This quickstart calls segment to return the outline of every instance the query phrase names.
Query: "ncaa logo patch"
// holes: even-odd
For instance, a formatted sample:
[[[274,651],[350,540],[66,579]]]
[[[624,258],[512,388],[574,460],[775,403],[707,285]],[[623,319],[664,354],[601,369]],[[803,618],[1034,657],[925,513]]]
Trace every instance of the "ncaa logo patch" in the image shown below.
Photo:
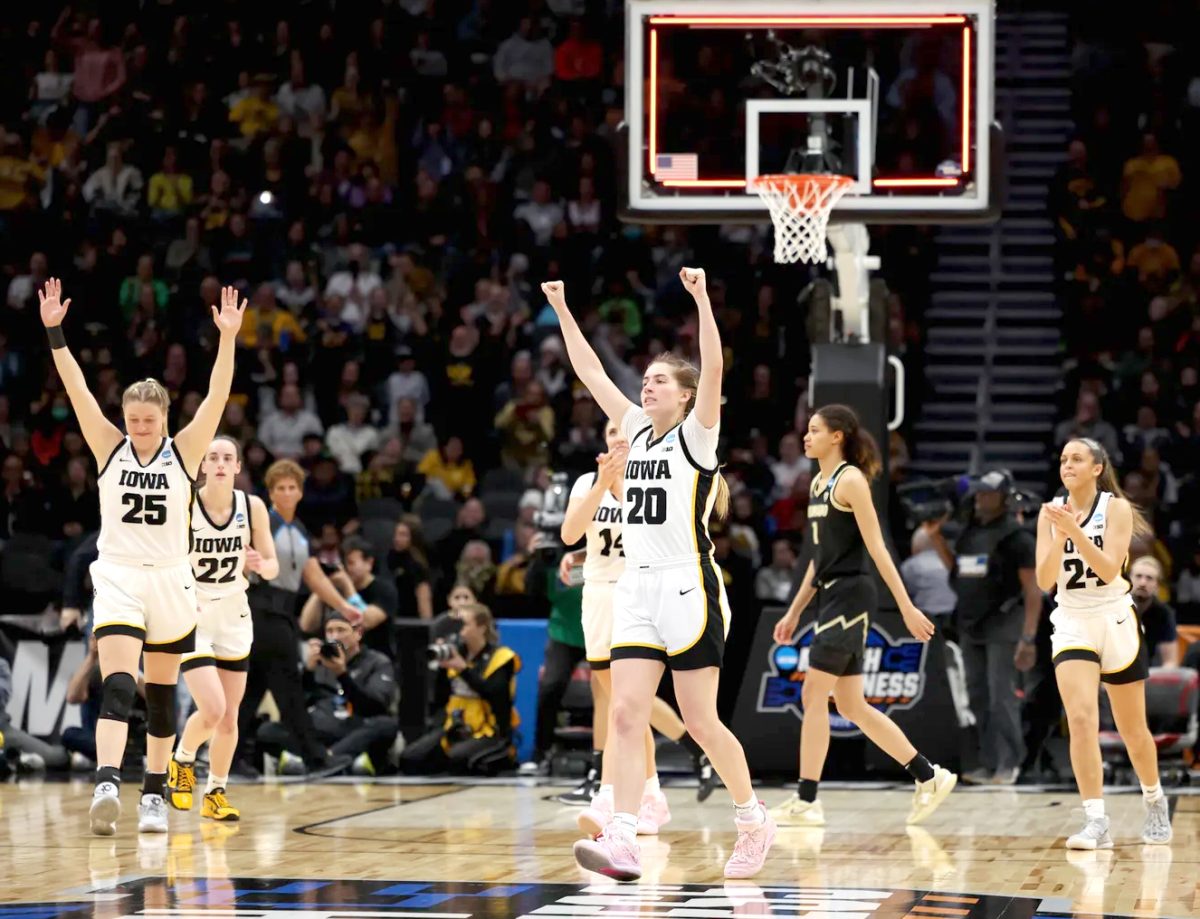
[[[881,625],[871,624],[868,630],[863,661],[864,694],[869,704],[885,714],[913,707],[922,698],[926,684],[925,667],[927,645],[912,638],[895,639]],[[770,652],[767,671],[763,675],[756,705],[758,712],[775,713],[790,711],[799,719],[803,719],[802,693],[810,646],[815,635],[815,623],[811,623],[792,644],[774,646]],[[831,703],[829,713],[831,733],[836,737],[858,736],[861,732],[857,726],[837,713]]]
[[[239,525],[245,522],[245,517],[243,513],[239,512],[235,514],[235,523]]]
[[[164,460],[168,460],[172,458],[172,454],[171,450],[167,447],[160,455],[160,459]]]
[[[664,441],[667,443],[671,443],[675,441],[677,437],[676,432],[671,432],[673,433],[668,434]]]

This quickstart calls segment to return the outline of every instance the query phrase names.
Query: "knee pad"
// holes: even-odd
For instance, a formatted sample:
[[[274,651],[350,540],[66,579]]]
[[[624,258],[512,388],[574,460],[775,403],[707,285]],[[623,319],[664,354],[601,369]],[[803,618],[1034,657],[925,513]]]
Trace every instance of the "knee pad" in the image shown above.
[[[154,737],[165,738],[174,736],[176,732],[175,717],[176,686],[172,684],[159,684],[147,682],[145,688],[147,711],[147,735]]]
[[[129,673],[112,673],[103,680],[100,705],[99,718],[127,723],[137,695],[135,678]]]

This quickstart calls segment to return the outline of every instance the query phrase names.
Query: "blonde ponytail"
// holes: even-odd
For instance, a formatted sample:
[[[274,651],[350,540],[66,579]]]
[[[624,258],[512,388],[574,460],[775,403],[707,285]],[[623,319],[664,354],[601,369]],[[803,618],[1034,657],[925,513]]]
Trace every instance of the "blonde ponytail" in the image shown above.
[[[731,501],[730,490],[727,481],[721,473],[717,472],[715,476],[715,497],[711,516],[718,521],[724,521],[729,517]]]

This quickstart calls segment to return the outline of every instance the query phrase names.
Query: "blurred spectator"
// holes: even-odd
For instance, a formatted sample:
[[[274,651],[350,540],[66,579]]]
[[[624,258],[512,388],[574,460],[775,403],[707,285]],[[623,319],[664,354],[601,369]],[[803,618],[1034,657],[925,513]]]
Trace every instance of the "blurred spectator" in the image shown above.
[[[278,459],[299,457],[302,453],[301,442],[306,434],[323,435],[324,429],[318,417],[312,412],[304,408],[299,386],[293,384],[284,384],[279,391],[276,410],[266,416],[259,426],[258,437],[272,454]]]
[[[1140,153],[1126,161],[1123,170],[1121,196],[1123,213],[1132,222],[1142,222],[1152,219],[1164,219],[1167,213],[1167,193],[1179,187],[1182,177],[1179,165],[1174,157],[1161,151],[1157,137],[1153,134],[1147,133],[1142,136]]]
[[[418,618],[428,620],[433,619],[433,601],[428,560],[423,549],[414,538],[414,522],[403,520],[396,523],[393,533],[392,545],[387,558],[387,567],[391,571],[397,596],[397,617],[402,618]]]
[[[326,436],[326,445],[343,472],[356,474],[362,471],[362,455],[369,450],[375,450],[380,443],[381,433],[379,429],[368,424],[368,416],[370,408],[370,400],[365,396],[355,393],[347,398],[345,406],[347,420],[331,427]]]
[[[153,217],[164,221],[178,218],[193,201],[193,181],[191,176],[178,171],[177,154],[175,147],[168,147],[164,152],[161,169],[151,176],[148,188],[148,202]]]
[[[765,603],[787,606],[793,597],[793,582],[797,557],[796,550],[789,539],[777,539],[772,542],[772,554],[771,563],[758,571],[755,580],[755,591],[757,598]]]
[[[811,461],[804,455],[800,435],[794,432],[788,432],[779,440],[779,459],[773,462],[770,467],[775,483],[775,489],[771,496],[775,499],[783,498],[790,494],[796,482],[802,474],[810,471]]]
[[[169,291],[165,283],[154,276],[154,258],[152,254],[147,253],[138,257],[136,274],[125,279],[122,283],[119,293],[118,301],[123,314],[128,321],[138,309],[142,302],[144,288],[149,288],[153,295],[152,302],[159,312],[165,310],[169,300]]]
[[[35,302],[35,293],[42,288],[48,278],[47,261],[46,255],[41,251],[33,253],[30,257],[28,273],[15,276],[8,284],[6,302],[10,306],[19,308]]]
[[[371,544],[364,539],[353,537],[344,542],[342,553],[346,572],[354,592],[368,608],[375,607],[383,616],[382,621],[373,624],[363,634],[363,644],[393,659],[396,654],[394,624],[398,616],[399,602],[394,584],[390,578],[376,576],[377,561]],[[368,619],[364,617],[364,627]]]
[[[1056,449],[1072,439],[1085,437],[1095,440],[1101,444],[1109,455],[1117,461],[1121,456],[1116,429],[1101,417],[1099,400],[1095,394],[1089,391],[1081,391],[1077,399],[1075,415],[1070,419],[1060,422],[1054,429],[1054,443]]]
[[[108,143],[105,163],[88,178],[82,189],[83,197],[95,209],[112,211],[118,215],[127,217],[135,214],[139,206],[143,183],[142,173],[134,166],[124,162],[122,146],[119,142]]]
[[[1136,560],[1129,568],[1129,578],[1132,589],[1132,598],[1140,621],[1151,666],[1176,667],[1179,663],[1175,611],[1157,597],[1163,578],[1163,568],[1153,557],[1143,557]]]
[[[603,49],[599,42],[587,37],[584,22],[580,19],[573,19],[569,25],[568,36],[557,48],[554,55],[554,72],[557,79],[566,82],[582,81],[587,82],[598,81],[602,73],[603,63]]]
[[[931,521],[920,526],[912,534],[910,556],[901,563],[900,571],[903,582],[915,605],[934,621],[939,630],[950,624],[956,604],[956,596],[950,585],[950,570],[953,565],[953,558],[944,558],[938,548],[945,543],[935,542],[930,532],[932,528],[940,528],[942,521]]]
[[[538,25],[534,18],[527,16],[520,19],[517,31],[500,44],[493,59],[493,72],[498,83],[518,83],[527,93],[539,94],[545,89],[554,70],[554,49],[546,38],[538,34]]]
[[[293,313],[278,308],[274,288],[264,283],[256,289],[253,299],[244,316],[238,342],[245,348],[279,349],[287,352],[293,342],[301,345],[308,339]]]
[[[469,496],[474,490],[476,485],[476,477],[472,461],[464,456],[464,447],[462,439],[457,436],[450,436],[437,447],[428,451],[418,464],[418,471],[427,477],[428,486],[448,498]]]
[[[386,403],[392,410],[391,423],[396,424],[399,419],[399,401],[406,399],[412,401],[416,415],[422,415],[430,400],[430,388],[427,378],[417,367],[415,355],[410,347],[402,345],[395,349],[396,368],[386,380]]]
[[[501,435],[501,459],[505,466],[520,471],[527,471],[536,466],[546,465],[549,460],[549,444],[555,433],[555,413],[547,403],[545,389],[539,381],[533,379],[524,388],[523,392],[509,401],[495,417],[495,426]]]

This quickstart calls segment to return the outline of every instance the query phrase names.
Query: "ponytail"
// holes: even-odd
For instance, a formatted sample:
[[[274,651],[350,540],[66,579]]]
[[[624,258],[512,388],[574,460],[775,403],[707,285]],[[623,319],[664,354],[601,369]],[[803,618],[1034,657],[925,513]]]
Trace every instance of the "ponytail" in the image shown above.
[[[1079,438],[1078,442],[1083,444],[1091,453],[1094,462],[1103,466],[1095,482],[1098,491],[1106,491],[1129,502],[1133,517],[1132,532],[1134,536],[1153,536],[1154,528],[1139,506],[1129,499],[1120,485],[1117,476],[1107,452],[1101,443],[1091,438]]]
[[[881,454],[874,438],[861,424],[854,410],[848,406],[840,404],[831,404],[818,409],[815,414],[820,415],[828,428],[834,432],[841,432],[843,436],[842,450],[845,461],[858,468],[869,481],[875,479],[882,470]]]
[[[717,472],[715,476],[715,496],[711,516],[720,522],[728,518],[730,511],[730,490],[726,480],[721,473]]]

